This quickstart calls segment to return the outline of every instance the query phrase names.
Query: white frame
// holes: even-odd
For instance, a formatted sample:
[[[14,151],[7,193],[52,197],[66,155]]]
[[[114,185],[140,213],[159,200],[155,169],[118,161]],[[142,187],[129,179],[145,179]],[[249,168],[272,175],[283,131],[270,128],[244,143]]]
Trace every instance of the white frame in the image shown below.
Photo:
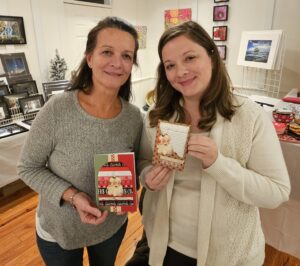
[[[239,65],[266,69],[274,69],[276,64],[276,59],[278,52],[280,44],[280,42],[282,34],[282,30],[270,30],[268,31],[246,31],[242,32],[240,47],[237,64]],[[270,49],[268,55],[267,62],[259,62],[246,60],[246,54],[248,49],[248,45],[249,41],[271,41]]]
[[[68,4],[78,5],[89,6],[101,8],[106,8],[111,9],[112,7],[112,1],[114,0],[104,0],[105,4],[99,4],[91,2],[84,2],[73,0],[63,0],[63,3]]]

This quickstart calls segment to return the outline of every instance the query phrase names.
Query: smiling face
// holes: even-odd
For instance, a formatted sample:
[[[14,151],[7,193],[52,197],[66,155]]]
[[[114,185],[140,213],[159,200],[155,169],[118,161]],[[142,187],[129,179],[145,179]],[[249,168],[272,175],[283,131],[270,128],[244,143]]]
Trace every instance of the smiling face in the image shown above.
[[[92,71],[92,78],[94,86],[103,88],[113,93],[117,93],[122,85],[126,82],[130,75],[132,69],[135,46],[134,38],[129,33],[115,28],[105,28],[98,33],[96,46],[94,50],[86,56],[87,62]]]
[[[184,99],[200,99],[207,88],[210,82],[212,74],[212,64],[211,59],[204,48],[195,42],[183,35],[181,35],[173,39],[166,43],[162,50],[162,59],[166,74],[167,79],[176,90],[181,93]]]

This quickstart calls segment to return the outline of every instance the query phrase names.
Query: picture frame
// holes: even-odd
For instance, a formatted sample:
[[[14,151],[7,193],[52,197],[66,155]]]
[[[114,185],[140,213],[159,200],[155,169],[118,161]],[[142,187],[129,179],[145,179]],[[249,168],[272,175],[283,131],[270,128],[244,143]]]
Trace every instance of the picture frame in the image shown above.
[[[43,106],[44,104],[44,99],[42,95],[33,95],[35,96],[31,96],[24,98],[20,98],[19,100],[19,104],[23,114],[25,115],[38,112]]]
[[[220,3],[225,2],[229,2],[229,0],[214,0],[214,3]]]
[[[279,48],[282,34],[282,30],[270,30],[266,31],[246,31],[242,32],[237,64],[242,66],[262,68],[265,69],[273,69],[277,68],[276,61],[277,55]]]
[[[11,116],[10,115],[8,107],[6,102],[0,102],[0,121],[8,119],[10,119]]]
[[[61,80],[59,81],[55,81],[42,83],[44,93],[45,101],[47,102],[50,98],[52,95],[62,93],[67,90],[70,86],[70,81],[66,80]]]
[[[24,23],[23,17],[13,16],[0,16],[0,45],[19,44],[27,44],[26,37]]]
[[[227,39],[227,35],[228,27],[226,26],[214,26],[212,32],[212,39],[215,41],[226,41]]]
[[[9,93],[9,89],[7,85],[0,85],[0,96],[8,95]]]
[[[222,60],[226,60],[227,48],[227,46],[225,45],[217,45],[217,47],[220,57]]]
[[[11,92],[15,94],[17,93],[28,92],[29,96],[33,95],[38,94],[38,89],[36,83],[37,82],[33,80],[31,81],[22,82],[11,85]]]
[[[0,139],[8,137],[14,135],[22,133],[27,131],[29,130],[19,124],[13,123],[11,124],[10,124],[3,126],[0,127]]]
[[[19,99],[23,98],[28,97],[28,93],[26,92],[22,92],[24,93],[12,94],[11,94],[3,96],[5,101],[6,102],[9,109],[12,108],[18,108],[20,107],[19,103]]]
[[[228,19],[228,14],[229,6],[227,5],[217,5],[219,6],[214,6],[213,9],[213,21],[227,21]]]

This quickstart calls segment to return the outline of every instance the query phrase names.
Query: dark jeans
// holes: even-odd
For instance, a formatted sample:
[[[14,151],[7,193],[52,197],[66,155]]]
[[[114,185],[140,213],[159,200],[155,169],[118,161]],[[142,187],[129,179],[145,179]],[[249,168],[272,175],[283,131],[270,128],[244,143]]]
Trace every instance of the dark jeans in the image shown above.
[[[83,248],[81,248],[70,250],[66,250],[60,247],[56,242],[52,242],[46,241],[42,239],[36,234],[37,240],[37,244],[41,255],[46,265],[47,266],[83,266]],[[92,246],[88,246],[87,249],[89,260],[89,266],[113,266],[120,246],[126,231],[128,221],[126,221],[123,226],[119,229],[115,235],[101,243]]]
[[[164,259],[163,266],[196,266],[197,264],[197,260],[193,258],[187,256],[181,253],[180,253],[173,249],[169,247],[168,246],[166,254]]]

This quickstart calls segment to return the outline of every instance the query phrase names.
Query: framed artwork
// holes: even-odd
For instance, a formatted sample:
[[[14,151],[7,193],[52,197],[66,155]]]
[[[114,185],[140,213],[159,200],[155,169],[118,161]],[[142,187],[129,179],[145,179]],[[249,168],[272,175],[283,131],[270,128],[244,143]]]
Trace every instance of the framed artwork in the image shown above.
[[[22,123],[24,123],[30,126],[32,125],[34,119],[26,119],[28,120],[23,120]]]
[[[226,41],[227,39],[227,28],[228,30],[227,26],[214,26],[213,29],[213,40],[216,41]]]
[[[18,83],[11,85],[11,90],[13,94],[19,93],[28,92],[29,96],[30,95],[38,94],[38,91],[36,83],[33,79],[32,81],[22,82],[23,83]]]
[[[11,124],[10,124],[3,126],[0,127],[0,139],[3,138],[18,134],[24,132],[28,131],[29,130],[15,123]]]
[[[276,60],[282,34],[282,30],[271,30],[269,31],[246,31],[242,32],[241,40],[237,64],[239,65],[267,69],[276,69]]]
[[[213,9],[213,21],[227,21],[228,19],[228,7],[230,6],[226,5],[220,5],[218,6],[214,6]]]
[[[214,0],[214,3],[229,2],[229,0]]]
[[[5,101],[7,104],[8,108],[18,108],[20,107],[19,103],[19,99],[23,98],[28,97],[28,93],[26,92],[22,92],[24,93],[12,94],[11,94],[3,96]]]
[[[44,100],[42,95],[33,95],[35,96],[31,96],[24,98],[20,98],[19,100],[19,104],[23,114],[25,115],[31,113],[35,113],[39,111],[43,106],[44,104]]]
[[[9,94],[9,90],[7,85],[0,85],[0,96],[8,95]]]
[[[2,64],[5,72],[8,76],[21,75],[31,74],[30,73],[28,67],[28,66],[25,55],[24,53],[10,53],[8,54],[2,54],[0,55]]]
[[[10,115],[7,104],[5,103],[7,102],[0,102],[0,121],[3,120],[9,119],[10,117]]]
[[[185,9],[179,9],[169,10],[165,10],[164,14],[165,20],[165,29],[167,29],[175,25],[177,25],[186,21],[190,21],[192,18],[192,10],[191,8],[187,8]]]
[[[217,48],[220,56],[222,60],[225,60],[226,58],[226,52],[227,48],[226,45],[217,45]]]
[[[44,92],[45,100],[46,101],[50,100],[49,99],[52,95],[62,93],[70,87],[70,82],[67,80],[61,80],[59,81],[47,82],[42,84]]]
[[[156,128],[156,135],[154,147],[154,151],[152,161],[153,165],[161,165],[167,167],[171,169],[175,169],[181,171],[184,169],[187,149],[187,144],[190,131],[190,126],[185,124],[172,123],[165,121],[160,120]]]
[[[0,16],[0,45],[17,44],[26,44],[26,38],[24,24],[23,17],[9,16]]]

